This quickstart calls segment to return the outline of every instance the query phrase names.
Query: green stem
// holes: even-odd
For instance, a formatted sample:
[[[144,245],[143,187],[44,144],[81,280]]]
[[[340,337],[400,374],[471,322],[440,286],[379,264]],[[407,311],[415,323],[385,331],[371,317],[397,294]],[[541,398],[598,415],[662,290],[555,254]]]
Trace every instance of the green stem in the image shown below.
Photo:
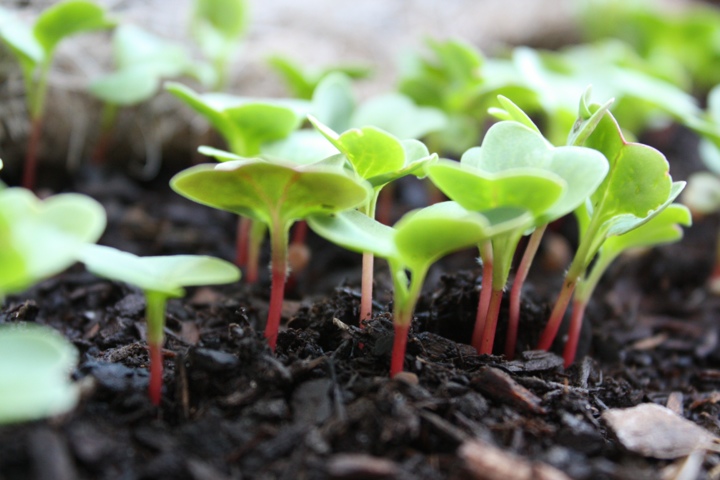
[[[520,263],[517,270],[510,294],[510,297],[508,325],[505,348],[505,357],[510,360],[514,359],[519,323],[522,288],[527,278],[530,268],[535,257],[544,234],[547,228],[547,223],[534,231],[531,235]]]
[[[165,315],[167,299],[167,294],[154,291],[145,291],[146,305],[147,339],[150,352],[150,372],[149,395],[151,400],[154,405],[159,405],[161,400],[163,365],[162,348],[164,341],[164,335]]]
[[[472,345],[479,353],[482,347],[482,338],[487,318],[492,293],[493,263],[492,241],[488,240],[479,245],[480,254],[483,264],[482,280],[475,323],[472,338]]]
[[[419,298],[427,269],[419,269],[411,273],[411,278],[408,287],[407,276],[403,268],[394,262],[390,262],[390,266],[394,284],[394,306],[393,319],[395,334],[391,359],[390,377],[392,377],[403,371],[404,360],[407,342],[407,338],[415,307]]]
[[[276,220],[270,228],[271,252],[271,293],[269,309],[265,332],[265,336],[272,351],[276,350],[275,349],[281,318],[285,284],[287,269],[287,253],[289,238],[289,224],[284,225]]]

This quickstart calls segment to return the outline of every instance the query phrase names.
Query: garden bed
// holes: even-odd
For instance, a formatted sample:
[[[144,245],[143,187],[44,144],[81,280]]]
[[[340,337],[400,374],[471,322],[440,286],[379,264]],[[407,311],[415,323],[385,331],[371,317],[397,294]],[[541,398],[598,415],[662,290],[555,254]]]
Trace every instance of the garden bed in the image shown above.
[[[193,288],[184,300],[169,301],[163,401],[158,409],[147,398],[148,374],[143,293],[91,275],[79,266],[20,295],[7,298],[0,322],[28,321],[52,325],[81,350],[81,361],[75,375],[84,388],[80,407],[62,418],[0,428],[0,479],[73,479],[378,478],[496,478],[659,479],[674,464],[628,451],[601,417],[604,411],[650,402],[665,405],[713,433],[719,432],[720,333],[714,318],[720,302],[706,293],[703,285],[712,265],[717,218],[707,217],[688,230],[684,242],[620,261],[611,269],[587,310],[588,327],[575,364],[566,370],[557,354],[527,351],[511,362],[500,356],[480,356],[468,345],[481,278],[471,252],[452,256],[432,269],[416,312],[403,374],[393,379],[387,377],[392,344],[391,287],[383,263],[377,264],[375,317],[361,330],[358,326],[360,256],[340,250],[311,235],[312,265],[296,279],[283,308],[286,322],[273,355],[262,336],[269,291],[267,284]],[[77,182],[73,189],[93,195],[108,211],[109,227],[101,242],[138,254],[198,253],[233,258],[235,217],[194,204],[171,192],[164,178],[141,186],[119,174],[105,174]],[[538,269],[533,272],[522,305],[520,347],[534,346],[559,288],[560,275]],[[675,180],[698,168],[697,162],[667,152]],[[717,478],[720,455],[706,454],[698,478]],[[664,146],[684,143],[684,136],[665,139]],[[504,345],[502,322],[496,344]]]

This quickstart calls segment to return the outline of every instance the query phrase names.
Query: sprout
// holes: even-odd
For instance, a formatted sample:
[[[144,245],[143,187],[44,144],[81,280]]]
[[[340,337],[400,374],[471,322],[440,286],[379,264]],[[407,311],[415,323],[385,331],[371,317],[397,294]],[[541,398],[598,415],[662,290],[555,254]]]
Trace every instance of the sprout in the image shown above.
[[[275,348],[280,323],[287,267],[288,232],[293,223],[316,213],[331,213],[350,208],[366,203],[370,196],[370,188],[366,183],[347,174],[342,167],[329,164],[302,166],[287,166],[255,158],[227,162],[215,165],[209,164],[199,165],[178,173],[171,179],[171,186],[178,193],[196,202],[247,217],[269,228],[271,244],[271,264],[272,288],[265,334],[271,348]]]
[[[425,176],[425,166],[437,160],[437,155],[431,155],[423,143],[412,139],[402,141],[390,134],[372,126],[350,129],[340,135],[311,116],[310,121],[321,134],[344,155],[356,173],[371,184],[373,188],[373,194],[367,203],[358,208],[370,218],[375,218],[376,204],[382,188],[391,182],[406,175]],[[373,253],[363,251],[360,320],[364,320],[370,317],[372,312],[373,266]]]
[[[26,98],[31,124],[31,131],[26,152],[23,180],[23,186],[32,190],[35,185],[37,154],[41,134],[48,77],[56,48],[63,39],[79,33],[112,27],[115,23],[107,17],[103,8],[88,0],[65,0],[46,9],[37,19],[32,28],[19,22],[7,10],[0,8],[0,36],[20,63],[26,88]]]
[[[150,352],[151,371],[149,389],[149,394],[153,404],[158,405],[161,399],[162,377],[162,346],[164,342],[165,309],[168,298],[178,298],[186,295],[183,287],[205,285],[230,283],[239,280],[240,272],[235,266],[223,260],[207,256],[187,255],[141,257],[105,246],[89,245],[83,251],[82,260],[90,271],[100,276],[134,285],[143,290],[146,301],[147,339]]]
[[[388,261],[394,286],[393,319],[395,333],[390,371],[391,376],[398,374],[403,368],[408,333],[412,318],[427,272],[432,264],[448,253],[477,244],[490,238],[515,229],[520,225],[526,224],[531,215],[520,209],[497,209],[480,214],[468,211],[455,202],[444,202],[407,213],[392,227],[388,227],[357,211],[348,211],[332,216],[313,216],[308,219],[309,226],[318,234],[348,249],[360,252],[369,252]]]
[[[582,281],[590,264],[607,239],[613,236],[622,235],[646,223],[673,202],[684,187],[684,182],[673,182],[669,172],[669,166],[666,159],[659,151],[642,144],[627,142],[612,114],[607,111],[583,144],[603,153],[610,163],[610,169],[602,184],[575,212],[580,225],[580,244],[567,273],[562,288],[538,345],[539,349],[548,350],[553,342],[578,282]],[[574,315],[570,328],[570,335],[565,347],[564,356],[566,366],[573,362],[582,319],[582,315]],[[598,109],[599,105],[591,105],[589,110]]]

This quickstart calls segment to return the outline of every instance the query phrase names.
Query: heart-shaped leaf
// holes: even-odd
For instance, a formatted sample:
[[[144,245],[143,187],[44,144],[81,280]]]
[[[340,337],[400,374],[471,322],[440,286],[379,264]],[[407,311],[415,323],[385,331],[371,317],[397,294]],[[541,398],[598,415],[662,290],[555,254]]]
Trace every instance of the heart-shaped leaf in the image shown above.
[[[435,108],[418,106],[407,96],[397,93],[390,93],[375,97],[360,105],[354,112],[350,121],[350,125],[355,126],[371,125],[402,139],[418,139],[434,131],[439,131],[447,126],[447,118],[441,111]]]
[[[43,48],[47,57],[51,56],[58,43],[64,38],[78,33],[108,28],[114,26],[115,22],[106,16],[104,8],[88,0],[64,0],[44,10],[37,20],[33,29],[34,36]]]
[[[4,265],[0,281],[0,294],[20,291],[40,280],[63,270],[76,261],[80,250],[85,244],[97,241],[105,227],[105,212],[101,205],[89,197],[78,194],[60,194],[41,201],[30,191],[19,188],[8,188],[0,192],[0,233],[4,249],[3,255]]]
[[[258,220],[272,226],[284,227],[294,221],[316,213],[329,213],[350,208],[366,201],[370,194],[369,187],[345,174],[341,169],[317,166],[295,167],[272,163],[257,159],[226,162],[216,165],[198,165],[177,174],[171,181],[172,188],[179,193],[197,202]]]
[[[109,247],[88,244],[83,250],[81,258],[89,270],[97,275],[136,286],[145,291],[158,292],[170,297],[180,297],[184,295],[183,287],[231,283],[240,279],[240,272],[237,267],[226,261],[213,257],[197,255],[182,255],[141,257]]]

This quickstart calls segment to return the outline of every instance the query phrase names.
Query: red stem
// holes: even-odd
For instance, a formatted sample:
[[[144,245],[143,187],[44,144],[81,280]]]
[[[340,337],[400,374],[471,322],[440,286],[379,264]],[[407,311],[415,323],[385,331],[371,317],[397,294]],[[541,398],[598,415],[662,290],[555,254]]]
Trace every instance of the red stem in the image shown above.
[[[576,354],[583,321],[584,313],[587,303],[582,301],[575,300],[573,303],[573,308],[567,341],[565,345],[563,355],[565,368],[569,367],[574,362]]]
[[[374,255],[369,252],[364,252],[362,259],[361,297],[360,315],[359,319],[361,328],[365,327],[363,321],[372,318],[372,312],[373,280]]]
[[[163,365],[162,344],[154,343],[148,343],[150,358],[150,371],[149,396],[153,405],[160,406],[163,377]]]
[[[26,152],[22,183],[23,187],[30,190],[34,190],[36,181],[37,159],[42,130],[42,118],[36,118],[31,121],[31,132],[28,141]]]
[[[556,302],[548,322],[541,336],[537,349],[544,350],[549,350],[556,336],[568,306],[574,290],[577,283],[577,279],[567,279],[566,277],[561,291]]]
[[[395,323],[394,326],[394,338],[391,361],[390,376],[393,377],[404,370],[404,362],[407,344],[407,340],[410,324],[408,323],[401,324]]]
[[[509,303],[509,310],[508,325],[505,348],[505,355],[508,360],[512,360],[515,353],[519,323],[522,288],[526,280],[531,266],[548,224],[536,229],[530,237],[529,241],[517,270],[516,274],[510,294]]]
[[[492,354],[499,313],[503,295],[502,289],[495,291],[493,289],[488,312],[487,319],[485,325],[481,341],[480,349],[477,350],[481,354]]]
[[[472,344],[479,353],[481,349],[482,337],[485,329],[485,325],[488,313],[492,292],[493,261],[491,248],[489,244],[482,246],[485,255],[483,255],[483,267],[481,288],[472,339]]]
[[[265,332],[265,336],[272,351],[276,350],[275,349],[281,318],[284,295],[287,266],[287,241],[288,233],[287,228],[275,225],[271,229],[271,255],[272,259],[271,286],[271,293],[269,309]]]
[[[112,135],[111,136],[112,130],[106,130],[102,132],[100,137],[93,151],[91,159],[93,165],[105,165],[107,158],[107,150],[111,143]]]
[[[308,230],[308,226],[306,221],[301,220],[297,222],[293,230],[293,235],[292,244],[305,244],[306,239]]]

